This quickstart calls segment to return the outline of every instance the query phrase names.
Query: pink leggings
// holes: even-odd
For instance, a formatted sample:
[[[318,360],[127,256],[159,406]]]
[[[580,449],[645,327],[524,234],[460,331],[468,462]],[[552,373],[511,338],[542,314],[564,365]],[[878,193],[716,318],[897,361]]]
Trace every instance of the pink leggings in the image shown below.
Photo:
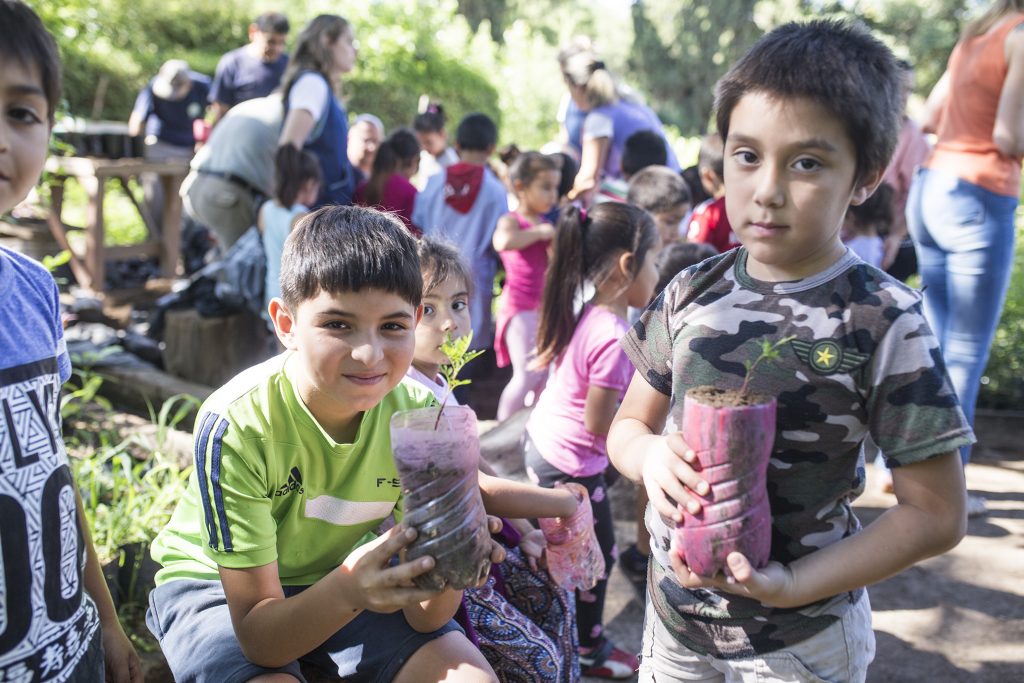
[[[526,398],[530,391],[534,392],[534,404],[547,378],[547,370],[528,370],[527,366],[534,356],[539,319],[539,312],[535,310],[519,312],[510,319],[504,330],[505,340],[513,371],[513,375],[501,394],[496,416],[499,421],[506,419],[518,410],[524,407]]]

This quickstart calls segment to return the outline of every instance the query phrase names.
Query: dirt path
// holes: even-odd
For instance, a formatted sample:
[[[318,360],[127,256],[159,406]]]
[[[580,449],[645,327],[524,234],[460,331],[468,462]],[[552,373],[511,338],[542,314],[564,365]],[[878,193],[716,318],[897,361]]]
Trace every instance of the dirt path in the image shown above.
[[[878,652],[867,679],[873,683],[934,682],[1009,683],[1024,680],[1024,446],[1013,451],[979,450],[967,471],[968,490],[988,498],[990,514],[970,521],[967,536],[955,550],[925,562],[870,589]],[[621,645],[639,650],[644,612],[637,592],[617,567],[613,574],[606,611],[606,630]],[[626,481],[612,488],[617,520],[616,531],[621,549],[635,538],[635,524],[632,520],[632,488]],[[881,493],[871,485],[875,480],[869,467],[869,489],[855,507],[863,523],[868,524],[896,501],[893,496]]]

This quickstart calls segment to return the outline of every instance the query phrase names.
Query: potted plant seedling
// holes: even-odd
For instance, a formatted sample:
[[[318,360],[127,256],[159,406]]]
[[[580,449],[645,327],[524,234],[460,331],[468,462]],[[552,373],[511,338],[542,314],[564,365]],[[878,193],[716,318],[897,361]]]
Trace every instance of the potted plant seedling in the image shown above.
[[[750,389],[755,370],[760,364],[778,359],[781,347],[794,338],[786,337],[773,343],[764,339],[760,344],[760,355],[753,361],[745,361],[746,374],[740,390],[724,390],[708,386],[696,387],[686,392],[681,418],[676,421],[686,443],[696,454],[697,461],[694,466],[709,485],[711,491],[705,496],[698,496],[703,508],[695,515],[680,505],[683,522],[677,525],[674,542],[675,550],[695,574],[711,577],[726,568],[726,559],[731,552],[741,552],[756,568],[767,564],[771,548],[771,514],[767,496],[766,475],[775,437],[776,398],[752,393]]]
[[[435,559],[434,569],[413,579],[418,587],[435,590],[447,588],[461,589],[478,585],[488,573],[490,565],[490,535],[478,484],[479,442],[475,413],[467,406],[447,405],[447,394],[439,407],[401,411],[392,416],[390,427],[393,451],[403,490],[403,511],[405,523],[417,530],[417,537],[406,549],[405,557],[408,561],[428,554]],[[482,352],[469,350],[472,335],[453,340],[449,337],[441,348],[450,361],[442,369],[449,391],[470,381],[457,378],[461,368]]]

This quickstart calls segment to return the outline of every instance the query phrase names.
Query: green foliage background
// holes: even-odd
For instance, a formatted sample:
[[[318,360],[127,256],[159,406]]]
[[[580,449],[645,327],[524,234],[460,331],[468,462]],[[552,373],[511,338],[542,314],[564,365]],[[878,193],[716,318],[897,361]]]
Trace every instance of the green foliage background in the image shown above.
[[[502,143],[515,142],[523,149],[538,147],[557,136],[556,109],[565,90],[556,63],[557,47],[575,35],[590,35],[611,70],[646,96],[672,133],[691,137],[708,131],[714,82],[761,33],[786,21],[813,16],[849,16],[864,22],[901,57],[908,59],[917,67],[917,94],[924,97],[942,73],[950,51],[970,13],[988,4],[973,0],[579,0],[382,0],[342,5],[324,0],[295,0],[287,5],[293,39],[307,20],[320,13],[341,13],[353,22],[361,46],[358,63],[342,87],[350,114],[368,111],[380,115],[389,129],[410,123],[421,93],[445,104],[452,126],[469,111],[483,111],[498,120]],[[247,25],[259,12],[282,7],[266,0],[221,0],[213,4],[193,0],[30,0],[59,42],[65,69],[65,110],[78,117],[126,120],[136,94],[166,58],[185,58],[195,70],[212,75],[220,55],[246,42]],[[981,398],[983,405],[1020,408],[1024,403],[1024,361],[1019,351],[1024,345],[1024,257],[1019,253],[1010,294],[993,350]]]

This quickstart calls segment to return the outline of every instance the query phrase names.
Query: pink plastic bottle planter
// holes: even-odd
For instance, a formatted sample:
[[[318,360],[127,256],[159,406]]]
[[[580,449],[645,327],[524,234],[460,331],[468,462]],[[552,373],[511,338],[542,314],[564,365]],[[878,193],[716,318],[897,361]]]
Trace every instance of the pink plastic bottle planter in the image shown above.
[[[491,543],[478,483],[479,443],[475,413],[466,406],[447,406],[438,421],[438,407],[398,412],[392,418],[390,427],[393,452],[402,483],[404,521],[418,532],[417,538],[406,548],[406,561],[429,555],[437,562],[432,570],[415,578],[416,586],[439,591],[444,588],[461,589],[478,585],[489,572]]]
[[[771,515],[766,486],[767,469],[774,442],[776,413],[776,399],[724,391],[708,387],[700,387],[686,392],[680,429],[684,439],[700,461],[696,468],[711,487],[706,498],[692,494],[701,501],[702,511],[693,516],[682,505],[683,522],[677,526],[674,540],[675,550],[694,573],[710,577],[726,567],[726,558],[733,551],[742,553],[758,568],[768,563],[771,547]]]
[[[575,589],[590,590],[605,576],[605,562],[595,533],[593,514],[587,489],[580,484],[571,482],[563,485],[576,496],[578,505],[575,513],[570,517],[540,518],[539,523],[547,544],[547,553],[548,570],[551,576],[562,588],[570,591]]]

